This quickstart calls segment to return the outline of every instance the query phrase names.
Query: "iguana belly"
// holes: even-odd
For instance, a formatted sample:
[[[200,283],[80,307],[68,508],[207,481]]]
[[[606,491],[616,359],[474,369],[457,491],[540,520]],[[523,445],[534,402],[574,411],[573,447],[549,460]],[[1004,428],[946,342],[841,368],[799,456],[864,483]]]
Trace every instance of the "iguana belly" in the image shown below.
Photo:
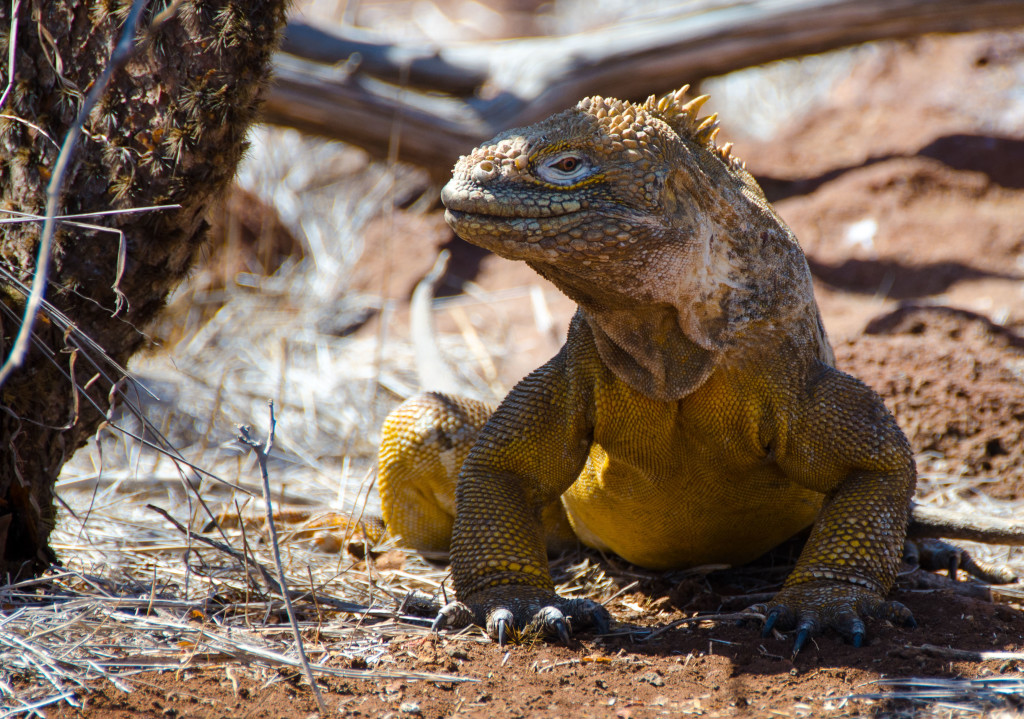
[[[679,451],[671,466],[657,467],[633,462],[609,452],[595,442],[582,475],[562,497],[571,525],[578,538],[586,545],[614,553],[638,565],[654,569],[680,568],[705,564],[742,564],[754,559],[811,524],[821,505],[822,495],[795,485],[773,464],[757,461],[741,463],[692,451]]]

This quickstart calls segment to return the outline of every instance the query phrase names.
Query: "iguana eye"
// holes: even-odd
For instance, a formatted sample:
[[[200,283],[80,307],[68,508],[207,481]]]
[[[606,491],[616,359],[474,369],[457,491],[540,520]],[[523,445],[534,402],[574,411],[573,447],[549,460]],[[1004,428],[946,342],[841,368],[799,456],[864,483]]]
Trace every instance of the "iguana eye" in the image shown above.
[[[587,158],[575,153],[567,152],[558,154],[546,159],[538,166],[537,171],[538,176],[545,181],[555,184],[572,184],[590,173],[591,165]]]
[[[564,173],[571,173],[576,170],[579,164],[579,159],[572,157],[565,157],[553,165],[554,169]]]

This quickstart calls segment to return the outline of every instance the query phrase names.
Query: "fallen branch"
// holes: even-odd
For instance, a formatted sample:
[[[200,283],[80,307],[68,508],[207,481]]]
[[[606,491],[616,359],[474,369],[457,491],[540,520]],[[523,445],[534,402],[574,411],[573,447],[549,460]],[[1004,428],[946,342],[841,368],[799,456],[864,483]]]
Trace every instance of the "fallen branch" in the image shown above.
[[[696,9],[680,9],[569,36],[455,44],[397,44],[353,28],[319,28],[296,22],[288,24],[282,52],[276,58],[275,79],[263,109],[264,120],[357,144],[379,157],[387,157],[397,128],[400,132],[399,159],[426,167],[436,179],[445,179],[456,157],[505,128],[530,124],[592,93],[634,99],[753,65],[883,39],[991,28],[1006,28],[1024,24],[1024,3],[1008,0],[810,0],[751,0],[740,5],[722,0]]]

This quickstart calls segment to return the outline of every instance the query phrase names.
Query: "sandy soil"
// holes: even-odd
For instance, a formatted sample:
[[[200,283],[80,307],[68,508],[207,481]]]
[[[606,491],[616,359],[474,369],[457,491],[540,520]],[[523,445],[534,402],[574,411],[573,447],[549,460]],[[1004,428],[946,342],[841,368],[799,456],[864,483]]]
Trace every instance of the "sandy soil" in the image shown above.
[[[980,34],[923,39],[878,50],[837,86],[832,102],[801,118],[772,143],[745,141],[736,128],[724,128],[806,248],[840,367],[864,379],[884,395],[922,458],[922,471],[987,479],[965,484],[962,490],[1006,499],[1024,499],[1024,383],[1024,301],[1020,280],[1024,270],[1024,104],[1024,34]],[[946,717],[945,708],[893,699],[843,699],[892,689],[871,682],[902,677],[961,678],[1022,677],[1020,660],[970,661],[935,654],[924,645],[983,651],[1024,651],[1024,613],[1019,605],[961,597],[948,586],[936,589],[903,588],[894,595],[913,610],[921,627],[911,631],[873,622],[868,646],[855,650],[834,636],[824,636],[791,661],[789,637],[760,638],[756,630],[729,622],[674,628],[649,641],[628,637],[597,639],[583,633],[570,647],[535,645],[506,650],[485,642],[436,637],[394,642],[386,669],[430,670],[469,680],[464,683],[396,680],[324,681],[327,705],[342,716],[635,717],[688,714],[710,716],[910,716],[925,710]],[[316,711],[309,690],[296,677],[241,667],[216,666],[136,677],[131,695],[100,682],[87,698],[86,716],[304,717]],[[772,591],[782,575],[764,567],[730,575],[653,577],[640,571],[640,585],[609,605],[617,620],[656,627],[721,605],[736,612],[745,602],[727,598],[749,590]],[[438,216],[393,219],[425,242],[408,246],[390,285],[395,296],[405,296],[444,243],[456,253],[451,274],[491,289],[537,282],[527,270],[481,254],[446,234]],[[534,341],[532,350],[501,368],[507,382],[533,366],[552,348]],[[369,257],[361,270],[367,287],[372,286],[384,259]],[[1004,699],[1003,710],[1024,709],[1020,694]],[[555,300],[552,311],[563,319],[570,307]],[[79,716],[66,706],[50,716]],[[632,569],[619,573],[625,587]]]

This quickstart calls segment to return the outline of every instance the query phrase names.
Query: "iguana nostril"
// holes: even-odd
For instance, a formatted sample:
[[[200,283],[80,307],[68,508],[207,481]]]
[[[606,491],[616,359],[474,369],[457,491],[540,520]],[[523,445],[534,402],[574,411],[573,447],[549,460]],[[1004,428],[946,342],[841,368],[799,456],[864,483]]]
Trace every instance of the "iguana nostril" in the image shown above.
[[[497,165],[492,160],[482,160],[473,167],[471,174],[474,181],[484,183],[494,179],[499,174]]]

